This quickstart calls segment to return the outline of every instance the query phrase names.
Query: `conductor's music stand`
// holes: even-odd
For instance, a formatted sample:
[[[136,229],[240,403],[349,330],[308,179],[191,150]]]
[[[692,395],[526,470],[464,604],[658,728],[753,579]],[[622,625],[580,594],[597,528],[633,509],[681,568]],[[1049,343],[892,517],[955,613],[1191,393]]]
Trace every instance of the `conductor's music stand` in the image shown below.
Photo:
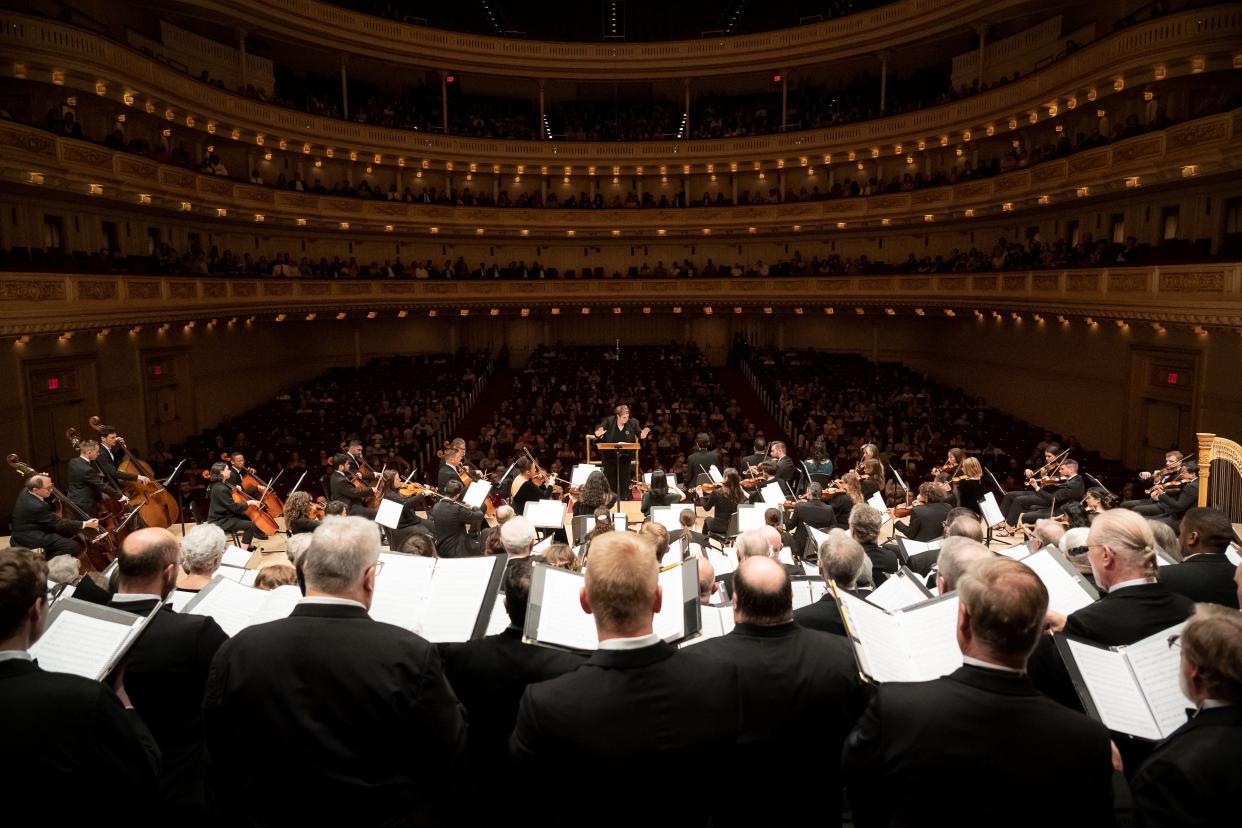
[[[615,473],[616,481],[611,481],[614,485],[614,492],[617,496],[619,501],[623,499],[622,495],[623,491],[621,478],[620,453],[626,451],[634,451],[634,466],[632,473],[640,473],[640,463],[639,458],[640,444],[636,442],[600,442],[595,444],[596,449],[602,452],[611,451],[616,453]]]

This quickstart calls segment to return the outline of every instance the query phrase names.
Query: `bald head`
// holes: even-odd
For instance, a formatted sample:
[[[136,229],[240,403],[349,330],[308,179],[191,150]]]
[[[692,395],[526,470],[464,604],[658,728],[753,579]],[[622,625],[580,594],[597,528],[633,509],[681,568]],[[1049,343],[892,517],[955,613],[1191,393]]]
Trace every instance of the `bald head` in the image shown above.
[[[770,626],[790,622],[793,616],[791,581],[783,565],[769,557],[750,557],[740,562],[734,576],[734,614],[737,623],[748,623],[763,626]]]
[[[584,585],[581,595],[583,610],[595,616],[597,631],[599,639],[642,636],[651,633],[653,617],[661,605],[661,594],[658,582],[658,566],[653,543],[635,533],[607,532],[592,541]]]
[[[156,594],[162,598],[167,596],[175,586],[180,555],[180,546],[176,537],[165,528],[145,528],[135,531],[126,537],[118,554],[118,592],[124,594]]]
[[[783,540],[779,531],[775,526],[767,525],[760,529],[771,551],[769,555],[779,551],[783,546]]]
[[[704,555],[699,555],[697,560],[699,600],[701,604],[709,603],[712,595],[716,590],[715,575],[714,568],[710,560]]]

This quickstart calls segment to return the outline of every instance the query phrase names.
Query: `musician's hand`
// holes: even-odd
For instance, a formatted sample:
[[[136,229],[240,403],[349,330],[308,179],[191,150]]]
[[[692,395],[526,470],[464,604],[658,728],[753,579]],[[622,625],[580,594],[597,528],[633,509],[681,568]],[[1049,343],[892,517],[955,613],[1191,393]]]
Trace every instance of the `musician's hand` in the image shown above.
[[[640,433],[640,439],[646,439],[650,431],[650,427],[644,427]]]
[[[1046,611],[1045,622],[1045,629],[1051,632],[1063,632],[1067,620],[1067,616],[1054,610],[1050,609]]]
[[[98,528],[99,522],[97,518],[93,518],[83,522],[83,528],[94,529]]]
[[[1034,472],[1030,469],[1026,469],[1025,471],[1024,469],[1024,475],[1026,478],[1030,478],[1034,476]]]
[[[122,495],[119,499],[118,503],[125,504],[129,502],[129,500],[128,496]]]
[[[1151,472],[1144,471],[1139,473],[1139,477],[1141,480],[1145,480],[1149,479],[1153,476]]]
[[[257,507],[261,506],[261,501],[250,499],[246,501],[247,506]]]
[[[598,427],[594,432],[596,439],[600,438],[604,435],[605,431],[602,427]]]
[[[150,482],[150,478],[143,475],[137,475],[137,482],[144,485]]]

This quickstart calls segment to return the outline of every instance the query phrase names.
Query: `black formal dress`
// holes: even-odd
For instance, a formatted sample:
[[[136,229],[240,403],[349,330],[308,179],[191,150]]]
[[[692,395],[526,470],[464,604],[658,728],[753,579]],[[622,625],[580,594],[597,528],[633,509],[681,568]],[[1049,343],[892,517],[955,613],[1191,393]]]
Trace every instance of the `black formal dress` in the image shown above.
[[[94,518],[97,512],[97,506],[104,495],[112,493],[102,474],[94,464],[79,455],[68,461],[66,496],[85,514]]]
[[[510,768],[508,742],[515,725],[521,698],[528,686],[575,670],[586,660],[583,656],[550,648],[523,643],[521,628],[511,627],[501,633],[470,642],[439,645],[446,677],[464,707],[469,723],[467,746],[471,777],[480,784],[477,816],[503,816],[528,782],[518,771]],[[495,789],[498,783],[504,790]]]
[[[243,503],[233,503],[232,490],[227,482],[219,482],[211,485],[209,495],[209,510],[207,522],[217,525],[227,533],[240,532],[244,545],[249,545],[253,538],[267,539],[267,535],[259,530],[247,516],[247,506]]]
[[[713,490],[702,505],[705,511],[711,511],[712,515],[705,519],[704,530],[709,534],[719,537],[725,537],[729,529],[730,520],[737,511],[738,504],[725,492],[718,488]]]
[[[675,492],[667,491],[661,495],[653,490],[649,490],[643,493],[640,507],[643,515],[649,515],[652,507],[668,506],[681,502],[681,496]]]
[[[101,683],[70,674],[45,671],[26,659],[0,660],[0,719],[3,723],[3,748],[0,752],[0,778],[10,801],[9,819],[19,822],[18,810],[21,806],[40,809],[57,824],[89,824],[99,822],[109,803],[125,803],[125,819],[153,825],[168,814],[160,812],[155,794],[160,760],[159,749],[137,712],[125,709],[112,689]]]
[[[790,514],[786,516],[785,525],[790,531],[793,537],[793,551],[804,557],[819,553],[808,527],[826,532],[837,526],[835,511],[829,503],[817,498],[810,501],[799,501]]]
[[[955,495],[957,506],[969,509],[982,518],[982,511],[980,505],[981,501],[986,497],[987,491],[981,480],[963,479],[956,484]]]
[[[1202,710],[1157,746],[1134,776],[1131,785],[1135,822],[1142,828],[1217,828],[1242,825],[1242,802],[1237,789],[1242,761],[1242,707],[1234,705]]]
[[[691,773],[706,760],[718,767],[731,767],[739,731],[739,690],[737,668],[689,649],[680,650],[661,642],[633,650],[598,650],[576,671],[526,688],[510,744],[511,757],[517,766],[537,769],[549,779],[572,779],[592,768],[632,768],[638,781],[659,773]],[[641,795],[614,795],[601,802],[597,786],[571,784],[557,789],[558,811],[563,814],[590,814],[590,825],[629,826],[653,823],[652,799]],[[698,826],[710,824],[713,797],[662,796],[657,821],[661,825]]]
[[[867,710],[847,740],[843,756],[844,773],[857,826],[920,826],[935,822],[932,800],[908,792],[952,789],[969,778],[970,793],[950,821],[956,826],[1035,826],[1112,824],[1112,770],[1108,731],[1101,724],[1042,697],[1025,675],[970,665],[930,682],[880,684]],[[1020,751],[1021,759],[1004,760]]]
[[[354,484],[353,479],[338,471],[334,471],[328,476],[329,494],[329,499],[343,502],[348,505],[348,515],[353,516],[358,516],[373,520],[377,511],[366,505],[369,498],[368,493],[360,491]]]
[[[288,531],[292,534],[298,534],[312,532],[321,524],[321,520],[316,520],[304,517],[298,517],[287,522]]]
[[[465,557],[479,554],[481,545],[480,537],[468,533],[468,529],[476,533],[486,519],[482,511],[468,507],[458,501],[438,500],[428,515],[431,522],[439,556],[446,558]]]
[[[1158,567],[1157,578],[1169,591],[1197,602],[1215,603],[1237,609],[1239,605],[1237,587],[1235,580],[1236,566],[1222,553],[1196,553],[1186,558],[1182,563]]]
[[[79,549],[71,537],[82,530],[83,521],[57,517],[52,503],[39,497],[29,490],[23,489],[15,501],[12,520],[12,533],[9,540],[10,545],[43,550],[46,559],[61,555],[79,555]]]
[[[806,628],[792,621],[768,627],[739,622],[728,635],[708,640],[694,649],[738,670],[741,699],[739,766],[759,767],[777,757],[794,768],[815,768],[815,797],[731,797],[731,808],[721,821],[724,825],[840,825],[841,783],[835,763],[823,759],[839,755],[846,736],[864,707],[865,698],[851,646],[842,638]]]
[[[537,486],[532,480],[526,479],[511,499],[511,504],[516,515],[524,515],[525,503],[550,498],[549,488]]]
[[[202,699],[211,663],[219,647],[229,638],[211,616],[174,613],[167,605],[153,619],[126,655],[124,681],[130,699],[160,748],[163,758],[159,779],[159,801],[166,814],[176,810],[179,822],[206,824],[206,809]],[[114,595],[111,606],[141,615],[149,615],[154,608],[154,599],[135,601],[118,600]]]
[[[452,788],[463,773],[466,728],[463,712],[445,678],[435,646],[407,630],[372,620],[360,605],[302,602],[288,618],[246,628],[221,647],[212,665],[204,698],[209,786],[222,825],[280,826],[322,824],[327,817],[348,813],[357,825],[446,825],[458,804]]]
[[[894,530],[900,531],[905,538],[924,543],[943,537],[945,523],[949,513],[953,507],[948,502],[936,502],[913,506],[908,524],[901,521],[894,522]]]
[[[633,452],[628,450],[600,450],[601,468],[607,479],[610,489],[622,500],[630,500],[630,485],[632,478]],[[606,431],[603,436],[597,438],[596,443],[639,443],[642,429],[636,421],[632,418],[622,426],[618,426],[616,416],[609,416],[598,425]]]

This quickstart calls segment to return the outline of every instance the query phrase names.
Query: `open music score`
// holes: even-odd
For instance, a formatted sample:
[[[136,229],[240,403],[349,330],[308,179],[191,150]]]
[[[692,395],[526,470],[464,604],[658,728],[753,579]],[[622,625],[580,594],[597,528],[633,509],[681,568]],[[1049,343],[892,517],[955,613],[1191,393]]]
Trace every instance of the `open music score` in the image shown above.
[[[410,630],[435,643],[462,642],[484,636],[492,622],[493,611],[506,561],[504,556],[461,558],[432,558],[394,553],[381,553],[380,559],[385,564],[378,575],[370,613],[372,618]]]
[[[182,612],[190,614],[207,615],[215,619],[225,633],[231,637],[236,635],[248,626],[284,618],[290,614],[302,597],[300,589],[293,585],[284,585],[270,591],[259,590],[230,579],[218,572],[211,582],[186,604]]]
[[[103,680],[132,645],[161,606],[159,601],[150,615],[139,615],[116,608],[95,604],[70,597],[57,600],[49,612],[43,635],[30,648],[30,653],[44,670],[69,673],[95,680]]]
[[[862,674],[875,682],[898,681],[924,681],[938,678],[952,672],[962,665],[963,659],[956,638],[956,624],[959,599],[954,592],[893,613],[889,612],[832,585]]]

